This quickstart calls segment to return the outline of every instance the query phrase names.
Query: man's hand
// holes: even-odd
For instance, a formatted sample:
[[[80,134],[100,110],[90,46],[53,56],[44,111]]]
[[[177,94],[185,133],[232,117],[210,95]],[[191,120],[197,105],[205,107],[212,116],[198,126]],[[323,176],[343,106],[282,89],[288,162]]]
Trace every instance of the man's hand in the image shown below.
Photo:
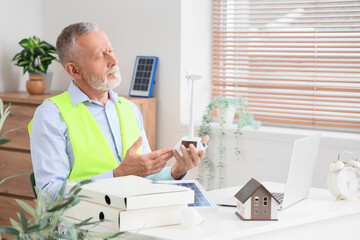
[[[140,136],[139,138],[127,152],[123,161],[117,168],[113,170],[114,177],[124,176],[129,175],[135,175],[143,177],[159,172],[165,165],[166,163],[173,155],[170,148],[165,148],[146,154],[140,155],[136,153],[136,152],[142,143],[142,137]]]
[[[172,149],[172,153],[176,160],[176,161],[171,171],[172,176],[174,179],[178,179],[178,178],[189,170],[199,165],[201,161],[205,156],[205,151],[203,150],[202,149],[199,153],[193,144],[189,145],[190,150],[188,150],[182,145],[181,144],[180,149],[184,156],[180,156],[178,152],[174,149]],[[204,142],[207,143],[209,139],[209,136],[204,136],[203,139]]]

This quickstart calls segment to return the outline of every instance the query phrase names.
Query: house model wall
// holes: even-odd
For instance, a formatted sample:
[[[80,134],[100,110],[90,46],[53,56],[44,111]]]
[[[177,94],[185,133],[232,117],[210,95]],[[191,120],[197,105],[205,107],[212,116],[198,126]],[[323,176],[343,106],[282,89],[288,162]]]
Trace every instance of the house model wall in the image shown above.
[[[264,186],[254,179],[252,178],[235,196],[237,200],[237,210],[236,214],[244,220],[254,220],[277,221],[277,211],[279,202]]]

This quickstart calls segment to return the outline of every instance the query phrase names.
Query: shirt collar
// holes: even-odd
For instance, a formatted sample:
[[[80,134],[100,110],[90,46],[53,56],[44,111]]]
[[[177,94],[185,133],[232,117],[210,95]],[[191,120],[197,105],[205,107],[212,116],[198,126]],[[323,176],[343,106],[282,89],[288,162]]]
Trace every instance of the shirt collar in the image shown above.
[[[77,106],[78,104],[84,102],[92,100],[73,82],[75,81],[71,81],[70,85],[68,89],[68,92],[70,96],[73,107]],[[114,91],[110,90],[109,91],[109,100],[115,103],[119,101],[119,97],[118,96]]]

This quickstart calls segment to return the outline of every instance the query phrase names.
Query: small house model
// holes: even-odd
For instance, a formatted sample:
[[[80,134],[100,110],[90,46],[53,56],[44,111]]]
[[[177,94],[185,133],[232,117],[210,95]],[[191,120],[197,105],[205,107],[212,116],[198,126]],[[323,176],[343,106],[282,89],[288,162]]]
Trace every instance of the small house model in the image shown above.
[[[237,200],[237,210],[236,214],[244,220],[263,221],[277,221],[277,211],[279,202],[265,187],[253,178],[234,196]]]

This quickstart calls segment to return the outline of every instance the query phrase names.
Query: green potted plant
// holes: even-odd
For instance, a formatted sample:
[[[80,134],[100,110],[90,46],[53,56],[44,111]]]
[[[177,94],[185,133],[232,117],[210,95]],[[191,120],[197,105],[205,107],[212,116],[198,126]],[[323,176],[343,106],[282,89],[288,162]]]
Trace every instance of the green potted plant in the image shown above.
[[[226,111],[230,108],[235,108],[236,113],[239,118],[236,129],[234,133],[236,140],[236,146],[233,152],[238,160],[241,153],[239,143],[240,138],[242,134],[241,129],[247,126],[255,129],[259,128],[261,123],[255,120],[247,105],[247,99],[240,96],[236,98],[218,96],[211,100],[207,107],[203,116],[199,132],[199,136],[203,137],[206,135],[210,136],[210,140],[207,145],[210,145],[209,149],[211,148],[211,142],[213,138],[213,132],[211,123],[213,122],[212,114],[216,109],[219,126],[219,131],[216,135],[218,139],[217,151],[218,149],[217,163],[216,164],[213,156],[209,150],[203,160],[199,166],[199,170],[198,179],[208,190],[213,188],[215,175],[217,175],[219,180],[217,184],[219,188],[223,187],[224,181],[224,156],[226,148],[224,141],[226,135],[225,126],[233,123],[234,114],[227,114],[231,116],[226,120],[227,115]]]
[[[122,232],[113,233],[109,232],[96,232],[92,231],[92,228],[97,226],[101,221],[91,221],[91,218],[85,220],[77,223],[68,220],[63,216],[65,211],[78,204],[82,199],[86,199],[86,196],[79,195],[82,185],[90,183],[92,180],[85,180],[78,183],[63,197],[67,180],[64,182],[54,201],[52,202],[48,201],[49,195],[45,198],[40,190],[35,187],[37,198],[35,199],[36,207],[34,208],[28,204],[21,200],[15,200],[32,218],[28,220],[23,212],[18,213],[19,223],[10,217],[11,226],[0,226],[0,232],[17,236],[13,239],[22,239],[26,240],[45,239],[51,240],[62,239],[105,239],[114,238],[122,234]],[[24,174],[16,174],[0,181],[0,184],[9,179]]]
[[[53,55],[57,53],[54,46],[44,41],[41,41],[38,37],[34,36],[33,37],[25,38],[20,41],[19,44],[23,49],[22,51],[18,53],[13,57],[12,61],[16,61],[15,65],[18,66],[23,67],[23,75],[27,72],[29,73],[29,81],[26,82],[26,87],[27,91],[31,94],[44,94],[45,90],[50,89],[50,84],[48,83],[46,88],[46,83],[43,78],[47,72],[49,66],[53,60],[60,61]]]

